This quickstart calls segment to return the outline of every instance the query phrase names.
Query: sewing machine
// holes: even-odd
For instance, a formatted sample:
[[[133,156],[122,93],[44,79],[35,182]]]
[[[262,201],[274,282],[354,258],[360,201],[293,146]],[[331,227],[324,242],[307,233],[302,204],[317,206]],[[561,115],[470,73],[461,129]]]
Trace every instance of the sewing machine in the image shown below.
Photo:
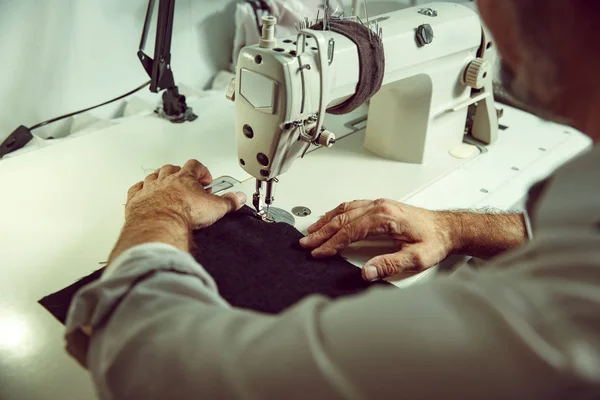
[[[382,42],[385,54],[385,73],[381,89],[371,98],[364,147],[378,156],[406,163],[425,164],[448,153],[457,158],[468,158],[478,151],[476,147],[465,143],[465,134],[480,144],[491,144],[497,139],[498,123],[492,89],[491,57],[487,51],[492,45],[477,13],[462,5],[439,2],[382,15],[369,21],[353,20],[371,29],[372,39]],[[273,201],[273,185],[310,146],[334,146],[336,137],[323,126],[326,110],[354,96],[359,80],[359,55],[356,44],[347,37],[327,29],[328,21],[345,17],[333,15],[323,19],[307,20],[299,27],[297,36],[280,40],[273,39],[276,20],[272,17],[263,17],[262,37],[258,45],[246,47],[240,53],[236,76],[228,90],[227,97],[235,101],[237,150],[241,167],[256,179],[256,191],[253,197],[253,204],[259,214],[269,219],[269,208]],[[322,22],[323,30],[308,29],[318,22]]]

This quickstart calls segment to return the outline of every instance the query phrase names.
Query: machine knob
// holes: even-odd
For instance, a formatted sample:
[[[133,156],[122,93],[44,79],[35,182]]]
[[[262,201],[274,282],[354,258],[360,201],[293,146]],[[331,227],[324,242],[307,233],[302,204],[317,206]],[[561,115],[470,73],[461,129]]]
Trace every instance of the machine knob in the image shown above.
[[[490,63],[480,58],[475,58],[469,65],[466,70],[464,80],[467,85],[471,87],[476,89],[480,89],[484,86],[490,72]]]
[[[226,93],[226,98],[231,101],[235,101],[236,80],[235,78],[232,78],[228,86]]]
[[[334,133],[327,130],[324,130],[320,135],[318,139],[317,138],[317,142],[320,146],[329,147],[330,147],[334,145],[336,140],[335,135]]]
[[[421,47],[428,45],[432,43],[434,39],[434,32],[432,26],[428,24],[424,24],[417,27],[416,34],[416,38],[417,44]]]
[[[275,26],[277,22],[276,18],[272,16],[264,16],[261,18],[262,24],[262,35],[259,41],[259,46],[262,48],[266,48],[270,49],[274,47],[276,43],[275,36]]]

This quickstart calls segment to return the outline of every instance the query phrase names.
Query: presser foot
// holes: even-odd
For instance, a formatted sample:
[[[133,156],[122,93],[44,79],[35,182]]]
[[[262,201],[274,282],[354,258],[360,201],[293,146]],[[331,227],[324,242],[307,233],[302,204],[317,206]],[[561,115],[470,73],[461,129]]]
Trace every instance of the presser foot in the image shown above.
[[[258,211],[255,211],[254,216],[263,221],[264,222],[271,223],[275,222],[274,220],[269,217],[269,213],[264,209],[262,210]]]
[[[296,225],[295,224],[295,219],[292,214],[282,209],[274,207],[265,207],[260,210],[254,213],[255,217],[260,218],[263,222],[272,223],[286,223],[292,226]]]

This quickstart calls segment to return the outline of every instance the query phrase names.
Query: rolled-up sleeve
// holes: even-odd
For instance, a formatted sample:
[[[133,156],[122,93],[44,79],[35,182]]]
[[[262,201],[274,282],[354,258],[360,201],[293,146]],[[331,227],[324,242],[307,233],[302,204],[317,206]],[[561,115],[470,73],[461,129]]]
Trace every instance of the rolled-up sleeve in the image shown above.
[[[228,307],[227,303],[218,293],[214,280],[188,253],[184,253],[173,247],[162,243],[148,243],[131,248],[115,260],[103,275],[99,281],[85,287],[76,295],[68,314],[67,323],[67,336],[78,328],[85,327],[93,329],[106,323],[112,314],[129,294],[139,285],[149,280],[160,283],[157,287],[156,295],[164,293],[163,287],[170,292],[175,291],[179,296],[188,297],[198,301],[223,307]]]
[[[82,289],[76,296],[68,317],[67,342],[71,341],[82,328],[89,330],[89,345],[83,354],[101,399],[160,399],[233,398],[256,399],[326,399],[411,398],[544,398],[557,389],[557,379],[549,362],[536,346],[537,336],[527,311],[515,306],[515,300],[506,298],[509,287],[482,282],[478,285],[443,280],[434,284],[420,285],[405,289],[373,289],[364,294],[334,301],[318,296],[308,298],[280,315],[266,315],[230,307],[219,295],[215,284],[206,271],[187,254],[165,245],[149,244],[131,249],[116,260],[113,269],[99,281]]]
[[[114,260],[98,281],[86,286],[76,294],[70,307],[66,323],[67,351],[85,367],[88,367],[88,352],[91,333],[108,323],[112,315],[119,307],[139,286],[143,286],[147,296],[168,300],[185,302],[190,301],[228,308],[228,304],[218,293],[214,280],[189,254],[180,251],[174,247],[161,243],[147,243],[130,249]],[[144,304],[140,304],[141,308],[137,314],[122,322],[124,330],[134,330],[144,316]],[[152,286],[145,285],[148,280],[154,281]]]

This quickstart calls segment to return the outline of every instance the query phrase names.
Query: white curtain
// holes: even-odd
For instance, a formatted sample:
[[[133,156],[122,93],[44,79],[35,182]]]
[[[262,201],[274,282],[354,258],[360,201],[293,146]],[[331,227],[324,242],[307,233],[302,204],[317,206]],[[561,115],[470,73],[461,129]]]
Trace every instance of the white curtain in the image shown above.
[[[20,124],[29,126],[52,117],[99,103],[129,91],[149,79],[136,56],[148,1],[142,0],[0,0],[0,142]],[[172,63],[176,81],[204,88],[219,69],[227,68],[230,62],[233,37],[235,0],[177,0],[176,5],[172,51]],[[106,119],[114,115],[119,108],[117,104],[94,112]],[[55,125],[36,132],[42,136],[53,135],[56,131]],[[160,98],[146,90],[141,95],[157,103]],[[148,54],[152,56],[154,37],[151,30],[148,42]]]

